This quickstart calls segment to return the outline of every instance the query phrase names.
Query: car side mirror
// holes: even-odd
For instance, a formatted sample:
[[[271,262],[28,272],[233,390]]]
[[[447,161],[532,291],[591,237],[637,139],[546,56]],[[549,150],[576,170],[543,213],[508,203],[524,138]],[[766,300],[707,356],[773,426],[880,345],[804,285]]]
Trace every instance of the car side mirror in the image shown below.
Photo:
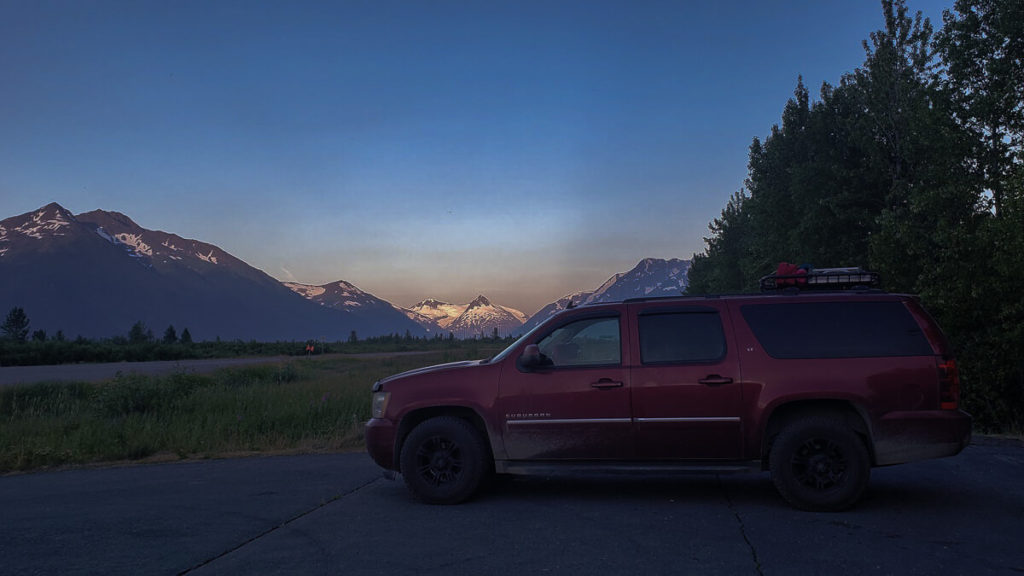
[[[525,348],[517,363],[520,368],[526,371],[531,371],[541,366],[543,362],[541,353],[538,345],[534,344],[528,344]]]

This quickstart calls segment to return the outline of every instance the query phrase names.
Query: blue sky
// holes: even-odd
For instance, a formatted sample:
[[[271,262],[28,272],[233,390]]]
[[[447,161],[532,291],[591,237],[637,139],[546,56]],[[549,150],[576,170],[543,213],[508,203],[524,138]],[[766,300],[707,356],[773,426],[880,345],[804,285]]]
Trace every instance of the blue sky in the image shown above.
[[[281,280],[320,284],[343,279],[399,305],[410,305],[428,296],[464,304],[479,293],[529,313],[567,293],[592,288],[645,257],[690,258],[730,195],[743,186],[749,144],[776,123],[801,74],[813,94],[863,63],[862,40],[883,24],[880,3],[872,0],[666,2],[624,1],[558,2],[339,1],[335,2],[0,0],[0,219],[56,201],[76,213],[97,209],[122,211],[141,225],[211,242]],[[909,0],[910,11],[921,10],[937,28],[950,1]]]

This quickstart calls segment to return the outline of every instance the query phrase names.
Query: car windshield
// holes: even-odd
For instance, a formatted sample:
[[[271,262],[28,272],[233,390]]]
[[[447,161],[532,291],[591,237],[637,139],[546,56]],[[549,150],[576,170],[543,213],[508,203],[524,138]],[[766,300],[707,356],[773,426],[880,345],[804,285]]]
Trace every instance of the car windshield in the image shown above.
[[[517,339],[511,344],[499,353],[485,361],[487,363],[500,362],[507,358],[515,348],[532,337],[544,323],[542,323],[532,329]]]

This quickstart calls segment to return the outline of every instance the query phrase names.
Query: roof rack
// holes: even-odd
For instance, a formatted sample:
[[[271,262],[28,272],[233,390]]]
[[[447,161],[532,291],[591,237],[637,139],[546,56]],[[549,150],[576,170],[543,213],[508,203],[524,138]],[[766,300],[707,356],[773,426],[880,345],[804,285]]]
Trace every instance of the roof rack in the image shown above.
[[[759,283],[761,291],[770,291],[794,288],[801,290],[829,290],[859,288],[878,288],[880,284],[880,279],[877,273],[864,270],[860,267],[828,268],[796,267],[792,265],[785,267],[781,263],[779,269],[794,273],[778,273],[765,276],[760,279]]]

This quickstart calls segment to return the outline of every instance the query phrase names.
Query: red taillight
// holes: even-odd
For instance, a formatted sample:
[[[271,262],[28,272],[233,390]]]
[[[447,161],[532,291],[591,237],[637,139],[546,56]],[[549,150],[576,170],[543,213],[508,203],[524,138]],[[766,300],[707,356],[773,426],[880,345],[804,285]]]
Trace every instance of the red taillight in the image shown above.
[[[940,408],[944,410],[956,410],[958,406],[960,394],[960,383],[959,376],[955,360],[951,358],[944,358],[937,362],[940,380]]]

